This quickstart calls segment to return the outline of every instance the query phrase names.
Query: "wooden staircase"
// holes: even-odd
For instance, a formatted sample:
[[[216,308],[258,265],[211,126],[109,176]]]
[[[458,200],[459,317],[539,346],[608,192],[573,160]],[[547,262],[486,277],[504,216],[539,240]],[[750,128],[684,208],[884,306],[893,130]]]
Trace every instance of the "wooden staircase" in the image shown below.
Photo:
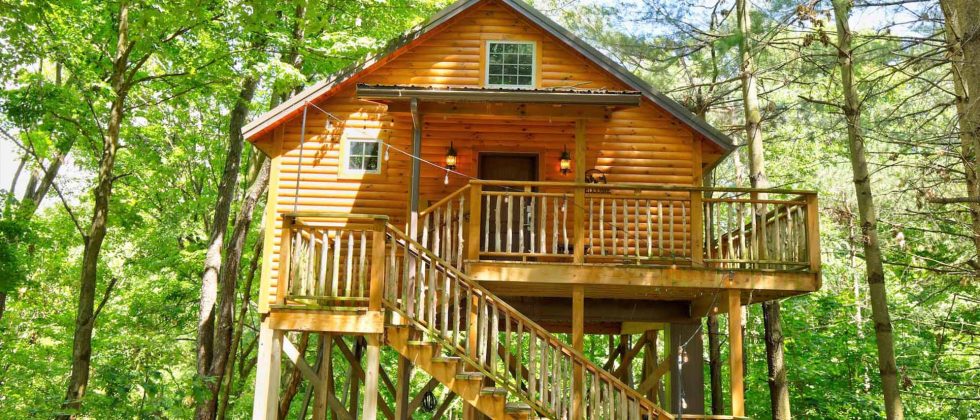
[[[508,305],[437,254],[389,224],[387,228],[386,262],[383,301],[390,314],[391,324],[385,330],[386,343],[481,412],[494,419],[527,419],[531,418],[633,420],[673,419],[671,415],[595,364],[583,355]]]
[[[387,345],[412,362],[413,365],[423,370],[459,396],[466,402],[493,419],[525,420],[531,418],[532,410],[527,404],[507,403],[508,392],[503,388],[488,386],[484,374],[474,370],[460,357],[442,355],[442,345],[437,342],[411,339],[412,335],[418,333],[417,329],[407,326],[394,326],[386,328],[385,336]]]

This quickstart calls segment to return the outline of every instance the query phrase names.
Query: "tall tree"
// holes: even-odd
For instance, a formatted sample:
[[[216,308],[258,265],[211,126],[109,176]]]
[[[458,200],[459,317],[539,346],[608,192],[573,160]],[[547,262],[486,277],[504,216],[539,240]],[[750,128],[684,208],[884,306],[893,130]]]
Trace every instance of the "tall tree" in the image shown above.
[[[737,27],[739,42],[739,49],[746,141],[748,146],[749,168],[749,177],[752,187],[762,189],[770,187],[765,172],[765,164],[762,128],[762,115],[759,103],[758,90],[758,78],[754,55],[756,54],[752,40],[751,8],[748,0],[736,0]],[[784,420],[791,418],[789,393],[786,374],[782,329],[780,315],[780,304],[778,300],[771,300],[762,303],[770,398],[773,419]],[[762,220],[755,222],[760,226],[766,226],[765,205],[757,206],[757,213]],[[759,240],[762,245],[766,243],[766,229],[762,229]],[[758,198],[762,200],[768,199],[766,193],[758,193]],[[767,247],[761,246],[760,251],[764,253]]]
[[[974,1],[966,0],[940,0],[940,5],[945,17],[945,33],[951,65],[959,130],[959,136],[965,177],[966,195],[965,199],[952,201],[966,201],[969,210],[974,244],[976,251],[972,265],[973,270],[980,272],[980,181],[977,176],[980,172],[980,101],[976,92],[980,91],[980,9]]]
[[[879,369],[883,388],[886,413],[889,419],[904,419],[901,395],[899,391],[898,376],[891,319],[889,312],[881,247],[878,236],[878,220],[864,137],[862,129],[862,106],[855,75],[855,64],[856,50],[849,21],[853,4],[852,0],[832,0],[833,11],[837,32],[838,67],[840,72],[840,85],[844,100],[842,107],[847,127],[846,135],[853,177],[853,182],[858,204],[858,218],[861,228],[873,321],[875,326]]]

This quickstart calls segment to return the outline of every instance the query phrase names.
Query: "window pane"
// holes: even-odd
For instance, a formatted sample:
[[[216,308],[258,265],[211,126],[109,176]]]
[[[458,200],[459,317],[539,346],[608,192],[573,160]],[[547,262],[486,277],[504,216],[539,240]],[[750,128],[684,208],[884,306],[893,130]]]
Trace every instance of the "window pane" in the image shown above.
[[[377,156],[378,152],[378,143],[376,142],[371,142],[369,143],[364,143],[364,153],[367,155],[373,156]]]
[[[359,156],[350,156],[349,168],[352,169],[358,170],[363,169],[363,157]]]
[[[508,54],[504,56],[504,63],[507,64],[517,64],[518,62],[518,56],[513,54]]]
[[[369,171],[373,171],[378,169],[378,158],[375,156],[371,157],[367,157],[365,161],[365,167],[364,169]]]
[[[505,47],[504,51],[508,53],[513,53],[517,52],[517,45],[515,44],[505,44],[504,43]]]
[[[519,44],[519,52],[525,54],[531,54],[532,50],[532,44]]]
[[[503,55],[499,53],[491,53],[490,56],[490,63],[493,64],[497,64],[502,63],[503,59]]]
[[[532,62],[532,56],[529,54],[523,54],[519,56],[519,60],[520,64],[531,64]]]
[[[490,52],[496,53],[504,51],[503,50],[503,44],[499,43],[490,43]]]
[[[502,76],[496,75],[490,75],[488,79],[489,84],[492,84],[497,85],[502,84]]]
[[[350,154],[353,155],[358,155],[362,154],[363,148],[363,143],[361,142],[353,141],[351,142],[350,143]]]
[[[510,85],[516,85],[517,83],[517,76],[505,76],[505,84]]]
[[[531,75],[532,73],[532,67],[529,65],[520,65],[518,69],[518,73],[516,74],[523,75]]]
[[[519,76],[519,80],[518,84],[521,85],[531,85],[531,81],[532,77],[530,76]]]
[[[502,72],[502,66],[498,64],[491,64],[489,67],[489,73],[490,75],[501,74]]]

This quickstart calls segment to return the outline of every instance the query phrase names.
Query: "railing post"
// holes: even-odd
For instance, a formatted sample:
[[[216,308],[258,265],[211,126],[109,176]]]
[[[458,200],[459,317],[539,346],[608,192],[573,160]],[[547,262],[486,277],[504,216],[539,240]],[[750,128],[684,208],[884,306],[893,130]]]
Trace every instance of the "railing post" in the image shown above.
[[[275,304],[284,305],[286,300],[286,294],[290,272],[291,271],[290,262],[292,238],[292,227],[294,223],[294,217],[286,215],[283,219],[281,231],[281,239],[278,266],[278,280],[276,290],[276,295]]]
[[[585,188],[577,185],[574,190],[573,229],[574,239],[573,258],[573,262],[577,264],[584,263],[585,229],[584,209],[585,205]]]
[[[480,234],[482,215],[482,184],[471,184],[469,210],[470,215],[467,239],[465,244],[466,250],[466,260],[478,260],[480,249]]]
[[[372,235],[372,251],[370,265],[371,272],[370,283],[369,303],[368,307],[369,311],[380,311],[382,306],[382,296],[384,288],[385,264],[385,232],[386,224],[384,220],[375,220]]]
[[[692,243],[691,247],[692,253],[692,266],[697,267],[704,267],[704,235],[705,229],[702,196],[702,192],[698,190],[691,192],[690,201],[691,199],[691,233]]]
[[[806,194],[806,207],[807,205],[806,222],[807,247],[810,271],[816,273],[820,271],[821,267],[821,259],[819,239],[819,217],[818,196],[815,194]]]

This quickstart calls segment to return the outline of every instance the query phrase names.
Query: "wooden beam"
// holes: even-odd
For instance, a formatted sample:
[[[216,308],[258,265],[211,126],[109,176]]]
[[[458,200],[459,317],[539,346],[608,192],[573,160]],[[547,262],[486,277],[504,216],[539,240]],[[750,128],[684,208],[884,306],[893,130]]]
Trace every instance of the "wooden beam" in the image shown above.
[[[732,411],[732,416],[744,416],[744,379],[742,345],[743,340],[740,320],[742,315],[741,296],[741,292],[737,290],[731,290],[726,293],[729,317],[729,343],[730,347],[729,358],[731,399]]]
[[[419,105],[420,112],[426,115],[466,115],[478,116],[482,118],[490,117],[503,118],[522,118],[538,120],[575,120],[580,119],[603,120],[608,119],[612,112],[621,107],[602,105],[583,105],[565,106],[554,104],[488,103],[447,103],[425,102]],[[410,113],[411,109],[409,103],[400,102],[388,104],[387,113]]]
[[[377,416],[379,371],[380,367],[380,337],[377,335],[369,335],[364,337],[367,342],[367,368],[365,381],[364,402],[362,413],[362,420],[376,420]]]
[[[273,329],[269,326],[268,317],[261,324],[259,334],[255,389],[253,407],[253,419],[265,419],[276,420],[278,413],[278,398],[281,374],[280,370],[283,335],[283,331]]]
[[[314,387],[314,396],[313,419],[326,419],[327,404],[328,378],[332,378],[332,364],[327,362],[332,359],[333,349],[333,341],[330,334],[320,334],[320,353],[318,357],[319,366],[317,372],[317,380]]]
[[[356,413],[358,409],[358,403],[360,391],[360,381],[364,380],[366,385],[367,377],[366,371],[363,375],[352,375],[349,379],[348,404],[351,413]],[[363,338],[355,336],[353,339],[353,359],[348,359],[353,371],[355,365],[358,369],[362,369],[361,362],[363,358],[366,344]]]
[[[818,273],[817,276],[818,282],[816,288],[820,287],[820,282],[821,259],[819,237],[819,209],[818,196],[815,194],[806,194],[807,208],[806,219],[808,257],[810,265],[810,272]]]
[[[399,356],[398,360],[397,383],[397,389],[395,395],[395,420],[408,420],[411,416],[409,409],[409,403],[410,383],[412,368],[411,361],[405,357]]]
[[[285,309],[273,308],[268,316],[272,326],[277,329],[293,331],[322,332],[332,332],[350,334],[364,334],[381,333],[384,319],[382,311],[369,311],[362,313],[341,313],[318,310]]]
[[[613,325],[614,333],[638,334],[656,328],[664,322],[689,319],[689,303],[682,301],[668,301],[652,303],[633,299],[586,299],[585,304],[588,309],[583,315],[586,334],[599,333],[590,329],[593,325],[608,324]],[[508,304],[535,322],[558,327],[555,332],[572,332],[572,325],[569,316],[569,308],[573,306],[572,298],[550,297],[526,297],[512,296],[505,299]],[[580,287],[587,290],[586,285],[574,285],[570,288]]]
[[[584,286],[578,286],[573,288],[572,309],[572,346],[579,352],[584,354]],[[580,420],[584,419],[585,408],[584,401],[585,391],[585,386],[583,366],[576,364],[573,367],[573,390],[571,414],[573,420]]]
[[[312,383],[317,383],[319,379],[319,375],[310,367],[300,352],[290,340],[284,334],[282,341],[282,348],[288,359],[301,373],[304,379]]]
[[[670,371],[670,358],[667,358],[655,367],[657,368],[644,378],[642,383],[635,389],[642,394],[648,394],[652,391],[655,391],[655,387],[663,376]]]
[[[708,295],[702,296],[691,301],[690,310],[690,318],[698,318],[722,314],[727,312],[728,308],[726,292],[713,292]]]

